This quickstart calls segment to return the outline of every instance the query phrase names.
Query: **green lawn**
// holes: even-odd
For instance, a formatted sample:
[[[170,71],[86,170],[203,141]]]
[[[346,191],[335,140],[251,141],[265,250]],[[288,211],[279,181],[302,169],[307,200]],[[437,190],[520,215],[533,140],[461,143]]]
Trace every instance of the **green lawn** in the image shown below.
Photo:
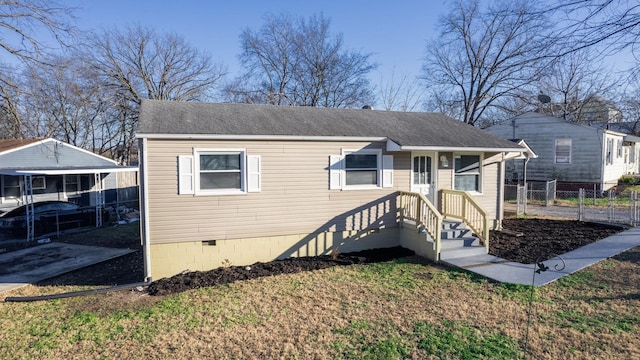
[[[182,359],[210,358],[221,359],[517,359],[572,359],[639,358],[640,351],[640,248],[636,248],[545,287],[536,289],[530,323],[526,320],[531,292],[528,286],[499,285],[463,271],[401,261],[374,264],[337,267],[318,271],[256,279],[213,288],[200,289],[162,298],[126,291],[59,300],[27,303],[0,303],[0,353],[3,359],[136,359],[159,358]],[[14,296],[66,292],[79,287],[29,286],[4,295]],[[528,340],[526,353],[524,341],[528,331]]]

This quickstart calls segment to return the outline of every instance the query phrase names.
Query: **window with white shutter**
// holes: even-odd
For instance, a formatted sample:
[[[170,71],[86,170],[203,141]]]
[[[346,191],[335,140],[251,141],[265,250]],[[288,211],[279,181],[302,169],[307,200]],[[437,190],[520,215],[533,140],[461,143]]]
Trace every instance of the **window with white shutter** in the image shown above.
[[[333,155],[329,156],[329,190],[335,190],[340,189],[344,190],[371,189],[393,186],[393,155],[382,155],[382,150],[373,150],[365,149],[363,150],[343,150],[341,155]]]
[[[257,155],[247,155],[245,149],[194,149],[194,155],[184,155],[178,156],[178,194],[210,195],[221,195],[244,194],[248,192],[261,192],[261,157]]]
[[[194,183],[193,156],[180,155],[182,156],[178,156],[178,194],[194,194]]]

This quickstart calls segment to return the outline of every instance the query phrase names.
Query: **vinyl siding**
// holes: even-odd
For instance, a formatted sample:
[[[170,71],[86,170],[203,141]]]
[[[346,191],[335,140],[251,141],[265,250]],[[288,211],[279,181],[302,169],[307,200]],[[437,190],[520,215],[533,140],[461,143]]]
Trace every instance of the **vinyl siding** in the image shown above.
[[[6,153],[0,155],[0,163],[3,168],[22,168],[29,167],[40,168],[73,167],[78,167],[87,166],[91,167],[100,166],[114,166],[114,162],[88,152],[80,151],[66,144],[55,141],[44,141],[44,142],[30,145],[24,148]]]
[[[348,142],[214,141],[189,141],[149,139],[147,153],[148,201],[149,238],[151,243],[163,243],[275,236],[299,233],[316,233],[328,231],[342,231],[396,227],[395,191],[409,189],[409,154],[394,153],[394,170],[393,187],[368,190],[329,190],[329,155],[341,155],[342,149],[381,149],[385,144]],[[178,195],[177,155],[193,155],[193,148],[211,149],[222,148],[246,148],[246,155],[261,155],[261,192],[236,195]]]
[[[603,130],[593,127],[569,123],[560,119],[530,115],[525,115],[516,118],[515,131],[510,121],[485,129],[490,133],[505,138],[513,138],[524,139],[539,158],[529,160],[527,167],[527,180],[545,181],[555,179],[566,182],[587,182],[600,183],[602,179],[604,159],[604,143]],[[571,164],[555,164],[555,139],[572,138],[571,155]],[[521,173],[522,160],[514,164],[517,171]],[[616,160],[614,152],[614,160],[622,162],[621,158]],[[507,174],[509,180],[512,174]],[[513,169],[513,164],[508,168]]]

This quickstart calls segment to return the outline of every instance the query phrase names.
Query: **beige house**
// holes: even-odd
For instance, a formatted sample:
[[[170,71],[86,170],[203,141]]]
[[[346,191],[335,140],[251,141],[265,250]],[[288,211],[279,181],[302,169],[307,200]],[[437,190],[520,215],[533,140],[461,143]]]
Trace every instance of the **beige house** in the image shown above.
[[[352,252],[366,249],[403,246],[436,261],[440,259],[440,234],[443,217],[457,218],[467,223],[480,238],[487,237],[489,228],[499,225],[501,219],[505,160],[524,151],[518,145],[437,113],[419,113],[261,105],[153,101],[142,102],[138,132],[140,155],[142,241],[144,245],[146,275],[155,279],[190,270],[207,270],[227,264],[242,265],[291,257]]]

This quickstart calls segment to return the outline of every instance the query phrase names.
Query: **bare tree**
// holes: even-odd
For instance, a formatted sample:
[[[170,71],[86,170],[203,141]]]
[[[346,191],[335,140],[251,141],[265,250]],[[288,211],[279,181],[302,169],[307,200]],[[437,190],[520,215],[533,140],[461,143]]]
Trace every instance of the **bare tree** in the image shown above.
[[[72,9],[62,5],[57,1],[43,0],[17,0],[15,1],[0,1],[0,51],[5,53],[4,61],[24,65],[38,63],[44,66],[43,57],[50,48],[46,43],[45,36],[55,39],[50,45],[56,43],[64,45],[65,38],[74,32],[70,23],[72,16]],[[23,109],[24,109],[22,96],[25,92],[20,87],[22,81],[20,68],[14,65],[3,64],[0,73],[0,129],[2,129],[2,138],[19,139],[29,135],[25,125]]]
[[[20,103],[21,89],[15,84],[18,84],[18,80],[10,76],[15,72],[12,68],[10,71],[5,71],[5,81],[0,82],[0,139],[22,139],[25,137],[24,124],[24,117],[20,110],[18,104]],[[4,71],[8,67],[4,67]]]
[[[598,66],[594,58],[586,48],[556,59],[546,72],[546,76],[542,77],[539,83],[539,90],[551,97],[551,103],[539,106],[541,110],[574,122],[599,121],[608,121],[611,119],[598,119],[594,117],[590,118],[587,113],[592,113],[596,107],[605,106],[606,98],[612,99],[618,83],[602,66]]]
[[[439,25],[441,31],[438,37],[428,43],[422,77],[431,92],[432,100],[427,104],[432,108],[443,110],[466,123],[474,125],[482,118],[484,112],[493,105],[498,99],[516,96],[518,90],[537,80],[540,74],[540,70],[553,49],[554,41],[547,31],[549,26],[543,14],[535,9],[530,1],[501,1],[491,4],[486,11],[481,10],[479,0],[466,1],[458,0],[452,8],[449,14],[441,18]]]
[[[383,110],[408,111],[415,111],[421,104],[423,100],[424,92],[417,78],[411,78],[405,74],[397,78],[394,70],[391,74],[391,78],[387,81],[381,80],[378,94]]]
[[[635,50],[640,40],[640,4],[635,0],[573,0],[569,1],[549,0],[547,9],[557,20],[557,31],[562,32],[562,37],[566,40],[562,55],[587,48],[592,48],[598,45],[603,45],[600,49],[605,53],[613,53],[629,47]]]
[[[106,100],[96,74],[86,67],[84,63],[75,57],[55,56],[45,61],[53,66],[30,66],[25,77],[24,88],[27,92],[24,100],[29,106],[23,110],[28,114],[27,119],[32,132],[38,136],[54,137],[76,146],[94,150],[103,150],[104,144],[100,138]]]
[[[307,19],[282,14],[266,16],[264,25],[257,31],[246,29],[240,36],[242,51],[239,57],[244,67],[244,74],[227,88],[227,95],[242,102],[261,102],[280,105],[316,106],[327,107],[348,107],[361,106],[373,100],[373,94],[367,75],[376,66],[370,62],[370,55],[351,50],[345,50],[341,34],[333,36],[329,31],[330,21],[322,16],[313,16]]]
[[[152,29],[135,26],[120,30],[116,29],[89,35],[83,56],[98,77],[100,83],[109,95],[110,109],[110,116],[115,116],[118,123],[118,160],[125,163],[130,160],[134,146],[139,107],[142,99],[192,101],[209,99],[213,95],[213,91],[227,71],[222,66],[213,63],[210,56],[193,47],[181,36],[169,33],[161,34]]]
[[[43,32],[47,33],[60,43],[64,43],[66,37],[73,32],[73,28],[70,24],[72,9],[54,0],[18,0],[14,1],[0,1],[0,48],[12,55],[18,60],[23,62],[40,61],[43,50],[47,48],[41,37]]]

